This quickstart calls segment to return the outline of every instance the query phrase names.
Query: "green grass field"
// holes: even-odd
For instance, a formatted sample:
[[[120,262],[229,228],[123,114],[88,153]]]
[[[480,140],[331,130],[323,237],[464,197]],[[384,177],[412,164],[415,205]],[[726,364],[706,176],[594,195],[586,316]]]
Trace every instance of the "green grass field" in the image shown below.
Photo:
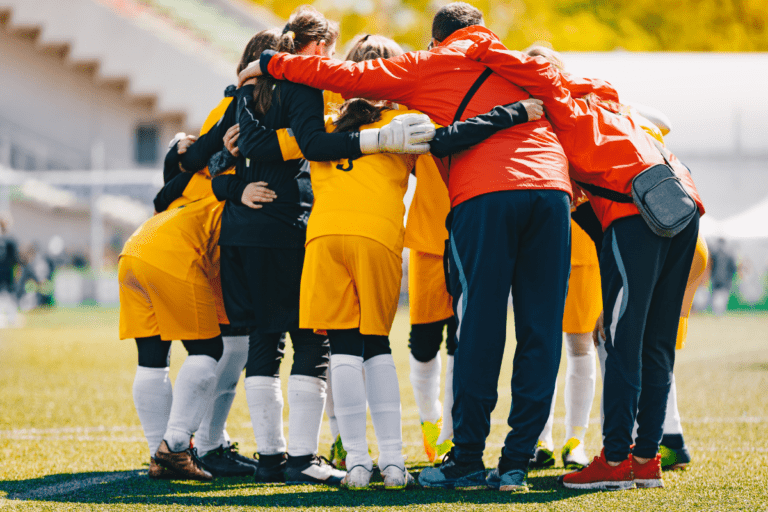
[[[695,461],[687,471],[665,474],[665,489],[602,493],[567,491],[557,487],[556,480],[563,468],[529,473],[530,492],[522,496],[490,491],[460,492],[426,490],[354,492],[310,486],[256,485],[246,478],[223,478],[211,483],[151,481],[145,476],[149,454],[131,398],[131,388],[136,364],[134,343],[117,339],[117,311],[84,309],[41,311],[29,315],[27,328],[0,332],[0,508],[26,510],[304,510],[521,510],[768,510],[768,316],[692,317],[687,348],[677,354],[676,379],[686,439]],[[399,312],[391,338],[399,374],[403,406],[403,434],[408,463],[415,473],[425,464],[416,409],[408,377],[407,311]],[[499,389],[500,396],[485,456],[486,467],[495,466],[506,430],[513,341],[509,342]],[[246,455],[256,449],[241,383],[227,430]],[[586,444],[588,453],[599,451],[599,401],[596,397]],[[555,441],[559,449],[563,435],[562,381],[556,410]],[[182,345],[174,343],[171,375],[175,375],[185,355]],[[331,438],[326,424],[321,437],[321,453],[327,454]],[[375,454],[375,438],[369,425],[369,439]],[[290,364],[283,364],[286,377]]]

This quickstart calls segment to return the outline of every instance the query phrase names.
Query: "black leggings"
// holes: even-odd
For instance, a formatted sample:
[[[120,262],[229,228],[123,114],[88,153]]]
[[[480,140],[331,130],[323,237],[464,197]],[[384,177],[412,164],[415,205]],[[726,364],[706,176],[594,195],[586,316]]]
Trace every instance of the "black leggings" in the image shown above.
[[[170,364],[170,355],[171,341],[162,341],[159,335],[150,337],[136,338],[136,342],[138,350],[138,365],[143,367],[154,368],[167,368]],[[221,358],[223,351],[223,344],[222,337],[219,335],[213,338],[205,340],[183,340],[182,342],[189,355],[206,355],[211,357],[217,361]]]
[[[359,329],[351,329],[347,330],[329,330],[328,333],[330,341],[331,351],[335,355],[343,354],[361,357],[366,361],[376,356],[386,354],[391,354],[391,351],[388,337],[380,335],[364,335],[360,333]]]
[[[455,317],[451,316],[450,318],[436,322],[424,324],[415,324],[411,325],[411,329],[409,342],[409,346],[411,353],[416,360],[420,362],[426,362],[430,361],[436,357],[439,351],[443,338],[443,330],[447,325],[447,330],[446,347],[448,355],[454,355],[457,345],[455,338],[457,325]]]
[[[329,343],[327,338],[316,334],[311,329],[298,329],[289,332],[294,352],[294,359],[290,375],[300,375],[326,379],[329,357]],[[285,352],[285,333],[265,333],[257,329],[250,333],[248,359],[246,365],[246,377],[257,376],[278,377],[280,364]]]

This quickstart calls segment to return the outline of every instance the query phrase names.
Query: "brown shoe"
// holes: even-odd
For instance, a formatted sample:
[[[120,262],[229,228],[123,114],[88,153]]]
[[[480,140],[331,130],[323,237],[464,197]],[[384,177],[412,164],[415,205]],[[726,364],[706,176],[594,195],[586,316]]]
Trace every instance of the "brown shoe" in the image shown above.
[[[174,452],[170,451],[167,442],[163,440],[154,457],[158,464],[177,473],[179,479],[190,479],[204,481],[210,481],[214,478],[210,473],[202,468],[199,462],[194,449],[189,448],[180,452]]]
[[[175,472],[160,465],[156,462],[154,458],[151,458],[150,461],[148,473],[148,477],[151,479],[176,479],[181,478]]]

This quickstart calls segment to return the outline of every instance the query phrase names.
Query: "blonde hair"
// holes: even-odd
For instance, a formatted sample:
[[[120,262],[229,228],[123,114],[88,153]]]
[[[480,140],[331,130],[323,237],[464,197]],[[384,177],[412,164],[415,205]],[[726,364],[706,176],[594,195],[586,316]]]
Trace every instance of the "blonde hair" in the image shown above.
[[[527,55],[533,57],[539,56],[544,58],[554,66],[561,71],[565,71],[565,65],[560,53],[549,47],[544,46],[540,44],[535,44],[522,51]]]

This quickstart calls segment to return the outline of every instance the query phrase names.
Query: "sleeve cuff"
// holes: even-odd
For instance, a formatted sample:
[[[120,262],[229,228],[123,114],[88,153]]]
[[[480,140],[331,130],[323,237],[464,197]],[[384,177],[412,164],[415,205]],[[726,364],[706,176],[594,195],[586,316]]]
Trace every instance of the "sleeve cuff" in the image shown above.
[[[271,59],[277,52],[273,50],[266,50],[261,53],[260,59],[260,66],[262,74],[266,76],[271,76],[268,69],[269,63]]]
[[[233,192],[234,197],[227,199],[234,202],[238,205],[243,206],[242,199],[243,193],[248,184],[246,181],[238,180],[239,184],[235,188]]]

